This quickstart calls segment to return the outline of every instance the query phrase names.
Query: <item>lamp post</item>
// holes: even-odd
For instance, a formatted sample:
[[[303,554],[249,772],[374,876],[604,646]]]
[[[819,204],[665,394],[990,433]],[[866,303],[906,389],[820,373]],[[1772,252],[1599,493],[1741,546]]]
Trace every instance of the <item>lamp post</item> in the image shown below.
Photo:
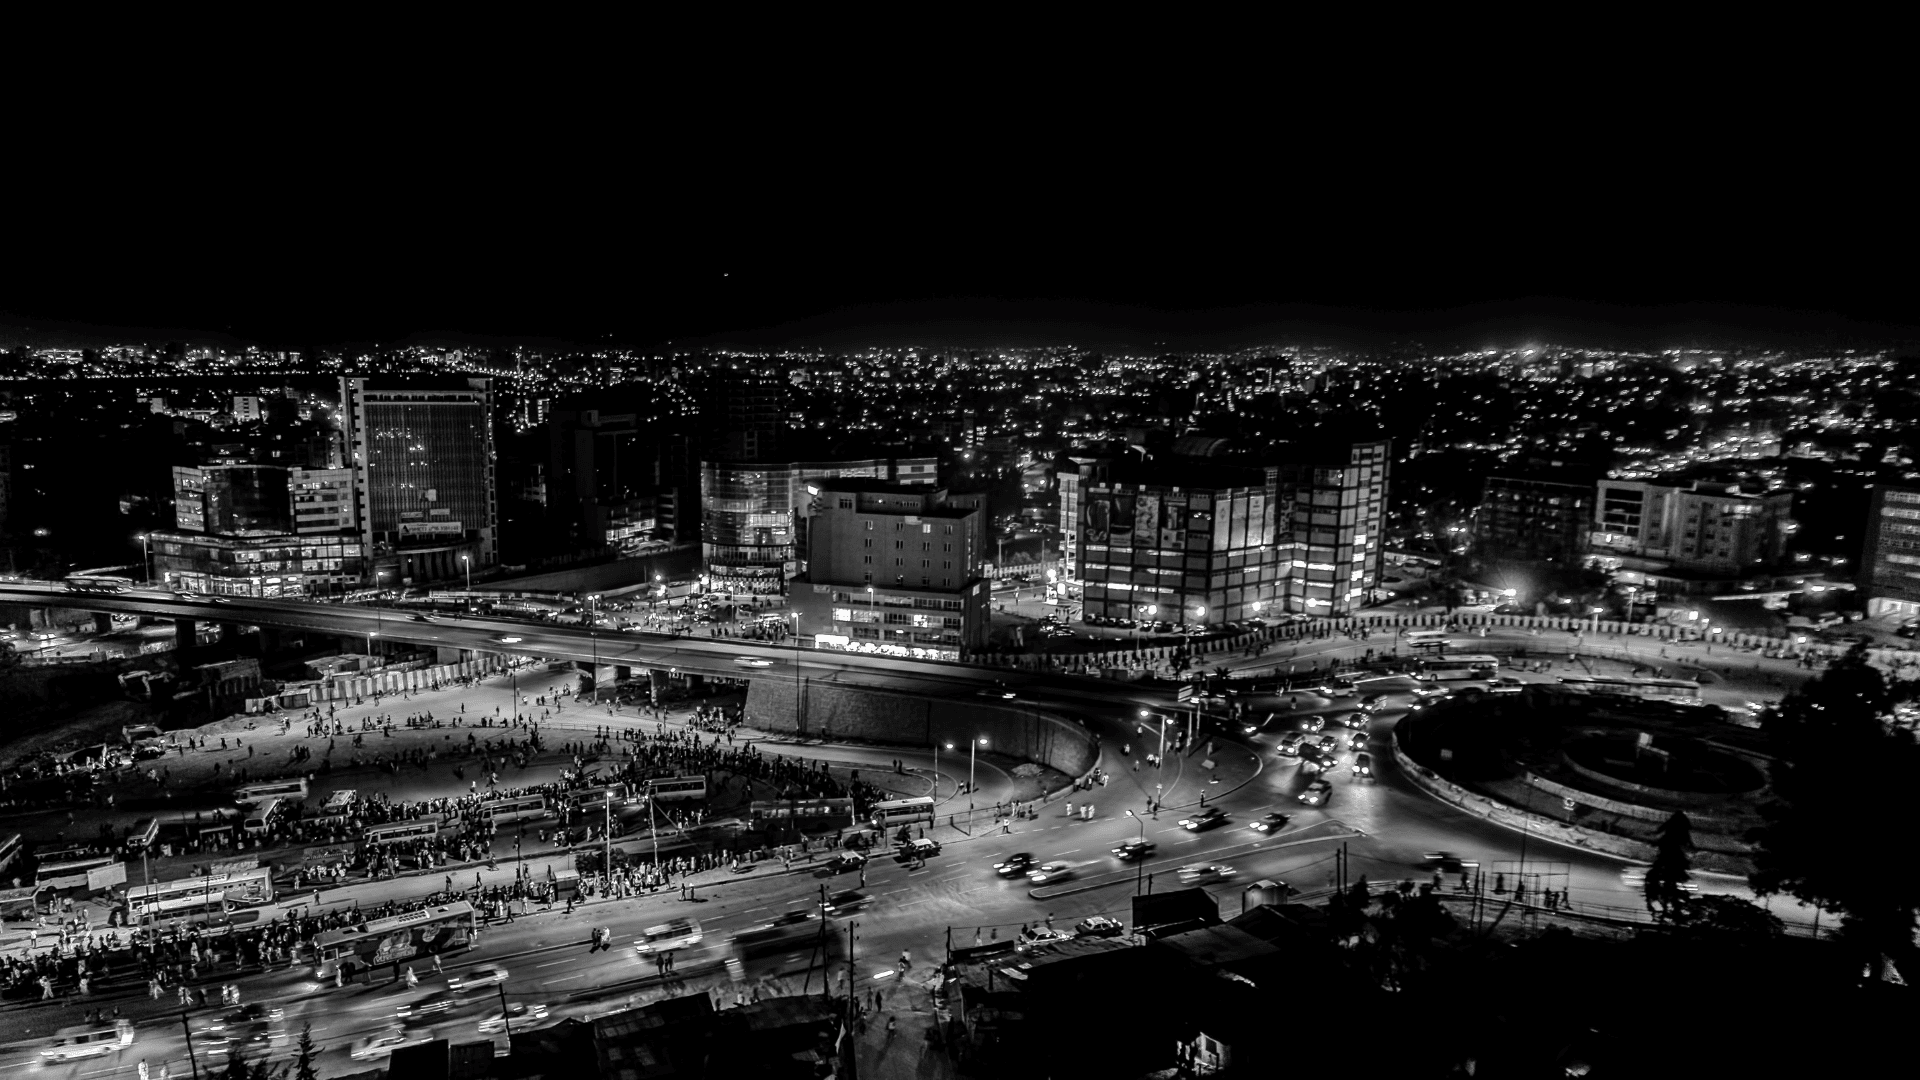
[[[1136,896],[1141,888],[1141,878],[1143,873],[1144,851],[1136,852]],[[1135,820],[1139,830],[1139,840],[1144,850],[1144,821],[1130,808],[1125,811],[1127,816]]]
[[[461,557],[465,574],[466,591],[465,604],[468,611],[472,610],[471,591],[471,579],[470,556],[463,553]]]
[[[941,746],[937,741],[934,745],[933,794],[937,802],[939,776],[938,760]],[[947,743],[944,747],[949,751],[953,750],[953,744]]]
[[[138,539],[143,543],[143,574],[145,581],[150,583],[153,578],[150,550],[150,535],[143,533],[138,535]]]
[[[968,787],[970,812],[973,807],[973,795],[975,784],[975,761],[977,746],[986,744],[986,739],[982,737],[969,741],[969,780]]]
[[[799,733],[802,704],[802,678],[800,662],[800,612],[794,611],[789,613],[794,625],[794,656],[793,665],[795,680],[795,733]]]

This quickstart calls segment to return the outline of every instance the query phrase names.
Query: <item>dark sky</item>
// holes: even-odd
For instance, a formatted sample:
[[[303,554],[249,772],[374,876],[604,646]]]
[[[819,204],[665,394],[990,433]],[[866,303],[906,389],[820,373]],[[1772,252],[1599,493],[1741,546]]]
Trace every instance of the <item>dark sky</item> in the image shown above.
[[[273,345],[461,337],[650,345],[732,341],[753,345],[1073,343],[1091,345],[1230,347],[1289,337],[1370,341],[1414,336],[1493,344],[1539,338],[1634,345],[1722,337],[1920,337],[1920,303],[1908,274],[1907,217],[1875,217],[1871,198],[1766,203],[1734,183],[1720,193],[1644,180],[1613,190],[1440,183],[1395,173],[1302,187],[1256,173],[1220,189],[1193,180],[1116,189],[1097,172],[1013,183],[967,174],[937,184],[797,182],[773,167],[652,187],[616,171],[574,184],[566,172],[478,181],[460,171],[422,166],[359,174],[245,174],[222,182],[63,176],[40,188],[40,213],[16,217],[0,280],[0,341],[69,336],[221,336]]]

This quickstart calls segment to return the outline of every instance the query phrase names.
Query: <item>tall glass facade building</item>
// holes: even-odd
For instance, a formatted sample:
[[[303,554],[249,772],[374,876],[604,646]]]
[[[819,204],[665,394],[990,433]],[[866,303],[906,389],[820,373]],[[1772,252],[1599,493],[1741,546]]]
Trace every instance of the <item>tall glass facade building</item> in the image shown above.
[[[773,594],[783,591],[785,581],[805,570],[805,526],[813,496],[808,488],[824,481],[855,478],[933,484],[936,473],[934,459],[878,459],[831,462],[767,463],[701,462],[701,486],[703,561],[711,590]]]
[[[495,565],[498,558],[491,380],[484,378],[411,379],[389,383],[361,378],[342,378],[342,400],[351,467],[357,472],[358,524],[382,578],[391,573],[400,580],[377,580],[380,585],[459,578],[465,568],[461,556],[469,557],[473,569]]]

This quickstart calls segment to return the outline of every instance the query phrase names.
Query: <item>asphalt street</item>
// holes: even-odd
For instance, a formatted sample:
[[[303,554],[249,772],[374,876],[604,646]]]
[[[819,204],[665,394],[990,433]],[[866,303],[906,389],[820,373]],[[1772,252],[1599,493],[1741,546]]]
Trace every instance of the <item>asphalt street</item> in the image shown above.
[[[1137,763],[1159,747],[1156,732],[1140,733],[1139,708],[1166,709],[1165,692],[1044,677],[704,639],[659,642],[602,633],[589,656],[763,678],[834,677],[927,692],[1005,679],[1020,701],[1076,715],[1101,734],[1106,785],[1053,798],[1002,834],[983,816],[928,830],[945,848],[921,869],[881,858],[859,872],[823,879],[804,863],[786,873],[777,861],[703,885],[690,902],[671,890],[650,897],[588,904],[571,914],[542,912],[486,930],[479,945],[453,968],[496,959],[510,970],[508,1001],[549,1005],[549,1018],[613,1012],[650,997],[705,988],[730,997],[753,987],[794,992],[811,956],[794,952],[748,958],[733,972],[725,964],[729,936],[790,909],[813,910],[824,891],[857,890],[872,900],[855,914],[853,980],[863,987],[901,987],[953,944],[1008,938],[1048,919],[1063,928],[1092,913],[1125,917],[1134,892],[1180,887],[1182,866],[1228,867],[1207,887],[1231,915],[1246,884],[1268,877],[1310,894],[1331,884],[1336,850],[1345,850],[1351,875],[1380,883],[1429,880],[1422,854],[1445,850],[1488,867],[1525,862],[1540,883],[1567,890],[1575,902],[1645,910],[1620,861],[1493,825],[1421,794],[1399,777],[1383,740],[1411,702],[1412,681],[1398,676],[1367,683],[1364,689],[1389,694],[1366,729],[1378,780],[1354,780],[1343,728],[1329,803],[1311,808],[1296,799],[1307,780],[1297,759],[1276,755],[1273,745],[1303,717],[1340,718],[1357,702],[1305,693],[1244,699],[1253,714],[1278,713],[1276,727],[1246,739],[1217,735],[1154,766]],[[270,999],[285,1006],[288,1033],[310,1019],[327,1055],[326,1073],[348,1072],[351,1042],[393,1027],[398,1003],[427,994],[435,985],[324,988],[304,969],[241,978],[244,1000]],[[943,813],[960,811],[966,763],[942,754],[936,782],[931,754],[849,747],[768,745],[768,751],[883,766],[901,758],[900,791],[937,784]],[[140,1059],[188,1074],[178,1017],[145,1017],[143,999],[125,1006],[142,1020],[136,1046],[116,1056],[45,1069],[68,1077],[133,1073]],[[585,631],[461,620],[408,626],[409,639],[444,636],[448,645],[503,635],[521,636],[515,652],[577,654]],[[79,1017],[79,1008],[29,1006],[0,1013],[0,1032],[13,1042],[0,1056],[0,1068],[27,1068],[53,1028]],[[666,984],[631,944],[644,928],[683,913],[701,921],[705,940],[676,959],[677,978]],[[1270,648],[1264,657],[1221,655],[1224,667],[1266,670],[1382,645],[1335,637]],[[1716,693],[1754,698],[1779,696],[1773,663],[1738,655]],[[382,704],[381,712],[454,709],[462,692],[484,707],[509,692],[499,678],[471,691],[444,691]],[[1021,852],[1070,868],[1068,878],[1039,887],[994,875],[993,864]],[[542,723],[557,741],[570,729],[655,722],[571,705]],[[299,605],[298,618],[351,636],[372,612]],[[439,1034],[477,1037],[486,1002],[470,1000],[428,1027]],[[356,886],[368,900],[423,894],[441,885],[434,875]],[[1202,798],[1225,811],[1225,824],[1198,833],[1179,826]],[[1658,640],[1607,639],[1624,662],[1657,661]],[[1155,842],[1154,857],[1137,867],[1115,860],[1110,849],[1135,837]],[[1492,640],[1564,651],[1572,634],[1543,639],[1513,629],[1489,634]],[[1007,799],[1012,779],[990,764],[975,803]],[[1748,895],[1740,881],[1702,876],[1703,891]],[[589,953],[588,936],[599,925],[614,931],[614,949]],[[828,921],[843,978],[846,918]],[[1275,811],[1289,816],[1277,834],[1257,833],[1252,823]],[[1771,909],[1788,921],[1810,922],[1814,914],[1776,900]],[[744,669],[732,658],[744,654],[771,659],[771,667]],[[182,602],[198,617],[216,617],[203,602]],[[1156,817],[1147,806],[1156,789],[1164,805]],[[900,969],[904,949],[916,966]]]

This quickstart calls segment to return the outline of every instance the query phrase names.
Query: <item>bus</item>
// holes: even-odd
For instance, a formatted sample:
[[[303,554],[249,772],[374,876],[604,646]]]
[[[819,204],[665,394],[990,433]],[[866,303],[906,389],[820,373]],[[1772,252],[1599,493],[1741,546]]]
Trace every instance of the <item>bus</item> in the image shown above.
[[[1422,660],[1415,678],[1421,681],[1440,681],[1490,679],[1494,677],[1498,667],[1498,659],[1490,655],[1467,654],[1441,657],[1432,657]]]
[[[363,834],[363,842],[369,846],[382,846],[393,843],[436,838],[443,827],[436,819],[419,819],[379,825],[369,826]]]
[[[568,794],[569,805],[575,811],[595,811],[610,807],[616,808],[625,805],[631,794],[630,787],[625,783],[614,784],[577,790]]]
[[[129,854],[136,854],[150,850],[158,840],[160,829],[157,819],[148,817],[137,819],[124,840],[125,847]]]
[[[124,915],[129,924],[138,924],[149,919],[168,918],[230,912],[238,908],[253,908],[272,903],[275,896],[269,867],[183,878],[131,887],[126,892]]]
[[[278,798],[268,798],[252,805],[243,821],[243,829],[247,834],[262,835],[268,832],[278,821],[284,811],[283,801]]]
[[[127,592],[134,588],[135,583],[131,578],[102,575],[72,575],[63,580],[66,591],[78,593],[101,593],[110,594]]]
[[[1700,683],[1691,680],[1599,675],[1574,675],[1560,676],[1559,682],[1569,690],[1591,694],[1619,695],[1689,703],[1699,703]]]
[[[935,802],[931,795],[876,803],[871,810],[871,823],[875,829],[886,831],[902,825],[933,821]]]
[[[467,902],[457,902],[370,921],[358,927],[322,932],[313,940],[316,957],[315,977],[331,982],[338,975],[344,983],[356,972],[414,960],[418,957],[461,951],[471,946],[476,923],[475,909]]]
[[[36,875],[36,885],[51,888],[83,888],[89,886],[89,872],[116,865],[120,862],[116,855],[96,855],[77,850],[44,853],[40,855]]]
[[[1412,650],[1417,654],[1444,653],[1450,644],[1448,632],[1437,630],[1412,630],[1405,633],[1405,638]]]
[[[234,800],[237,805],[246,806],[270,799],[289,801],[304,801],[308,794],[308,783],[304,778],[278,781],[257,783],[237,788],[234,792]]]
[[[534,794],[493,800],[482,805],[480,813],[484,820],[495,825],[544,817],[548,814],[547,798],[543,795]]]
[[[20,834],[10,834],[0,841],[0,874],[4,874],[19,858],[24,850],[23,842]]]
[[[656,802],[703,800],[707,797],[707,780],[704,774],[657,779],[645,781],[644,796]]]

